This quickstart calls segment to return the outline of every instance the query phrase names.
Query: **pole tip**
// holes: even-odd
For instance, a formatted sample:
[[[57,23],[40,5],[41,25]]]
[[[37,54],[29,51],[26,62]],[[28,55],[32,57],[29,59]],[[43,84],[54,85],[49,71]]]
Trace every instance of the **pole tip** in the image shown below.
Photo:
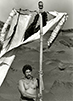
[[[41,1],[39,1],[38,4],[39,9],[43,9],[43,2]]]

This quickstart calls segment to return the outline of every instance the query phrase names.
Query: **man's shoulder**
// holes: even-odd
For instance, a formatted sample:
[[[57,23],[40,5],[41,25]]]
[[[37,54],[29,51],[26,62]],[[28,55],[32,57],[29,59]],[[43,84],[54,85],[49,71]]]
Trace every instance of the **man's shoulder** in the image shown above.
[[[37,78],[34,77],[33,80],[37,81]]]
[[[18,81],[20,82],[24,82],[25,80],[25,78],[22,78]]]
[[[39,79],[35,77],[34,79],[33,77],[33,79],[38,81]]]
[[[33,78],[34,81],[38,84],[39,83],[39,79],[37,78]]]

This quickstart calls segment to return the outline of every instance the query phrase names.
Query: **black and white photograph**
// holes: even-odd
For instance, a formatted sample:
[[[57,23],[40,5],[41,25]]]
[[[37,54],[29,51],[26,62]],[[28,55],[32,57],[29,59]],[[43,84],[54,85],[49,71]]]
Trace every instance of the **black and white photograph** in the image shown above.
[[[0,0],[0,101],[73,101],[73,0]]]

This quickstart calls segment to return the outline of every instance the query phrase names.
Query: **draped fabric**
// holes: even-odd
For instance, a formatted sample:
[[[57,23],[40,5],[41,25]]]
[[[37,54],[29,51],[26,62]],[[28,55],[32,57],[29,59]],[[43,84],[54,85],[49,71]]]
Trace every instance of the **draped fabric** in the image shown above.
[[[17,11],[15,11],[15,14],[13,14],[11,21],[9,16],[9,19],[6,21],[9,21],[10,27],[8,31],[9,32],[5,34],[7,35],[4,34],[7,27],[7,25],[8,27],[7,22],[4,26],[2,30],[2,32],[0,38],[1,40],[0,41],[3,42],[3,47],[0,46],[2,50],[1,49],[0,56],[0,86],[1,86],[6,76],[11,65],[14,60],[15,56],[15,52],[16,52],[17,48],[19,48],[19,46],[24,44],[24,45],[29,43],[27,42],[31,42],[36,40],[40,38],[40,26],[39,24],[37,25],[39,18],[39,14],[36,14],[32,23],[29,26],[29,23],[33,15],[33,13],[24,14],[20,12],[20,13]],[[47,33],[46,32],[52,28],[55,24],[59,23],[55,29],[51,36],[48,40],[48,46],[50,46],[50,45],[53,41],[57,35],[58,32],[63,24],[64,24],[65,20],[65,19],[67,15],[66,13],[50,12],[48,13],[51,14],[55,17],[49,21],[47,19],[47,14],[46,12],[42,12],[41,15],[42,15],[43,29],[43,35]],[[10,53],[6,55],[8,56],[5,56],[5,53]],[[13,49],[14,51],[12,51]]]
[[[24,35],[24,41],[29,37],[40,30],[40,26],[39,24],[36,28],[37,23],[39,19],[39,14],[36,14],[33,21],[29,27],[27,29]],[[47,23],[47,13],[45,12],[40,13],[42,14],[42,16],[43,28]]]

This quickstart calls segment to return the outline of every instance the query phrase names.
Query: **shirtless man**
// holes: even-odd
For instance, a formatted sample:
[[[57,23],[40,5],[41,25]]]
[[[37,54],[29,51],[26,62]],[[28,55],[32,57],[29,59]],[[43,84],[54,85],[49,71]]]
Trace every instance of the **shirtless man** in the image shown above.
[[[20,80],[19,81],[18,88],[21,95],[20,101],[36,101],[37,93],[38,84],[38,80],[35,78],[33,78],[32,73],[32,67],[29,65],[25,65],[22,70],[24,75],[24,78]]]

